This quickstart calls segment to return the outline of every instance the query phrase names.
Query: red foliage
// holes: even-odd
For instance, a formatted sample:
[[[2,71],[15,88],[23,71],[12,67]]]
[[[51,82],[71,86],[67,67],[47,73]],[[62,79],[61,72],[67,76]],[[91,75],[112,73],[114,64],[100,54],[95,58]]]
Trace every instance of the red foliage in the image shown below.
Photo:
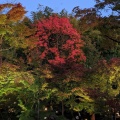
[[[109,65],[112,67],[113,66],[120,66],[120,58],[113,58],[109,61]]]
[[[111,58],[113,59],[108,60],[110,61],[104,60],[99,61],[96,67],[96,69],[100,69],[104,70],[102,69],[109,70],[110,70],[116,66],[120,66],[120,58]]]
[[[83,47],[84,43],[80,38],[80,36],[70,23],[68,18],[62,17],[64,18],[61,18],[57,16],[52,16],[47,19],[42,19],[44,20],[38,21],[37,25],[37,31],[36,36],[40,37],[39,38],[38,45],[40,47],[40,51],[41,53],[40,57],[42,60],[46,60],[49,64],[56,66],[61,66],[66,64],[68,62],[66,61],[76,62],[85,61],[86,59],[86,58],[81,48]]]

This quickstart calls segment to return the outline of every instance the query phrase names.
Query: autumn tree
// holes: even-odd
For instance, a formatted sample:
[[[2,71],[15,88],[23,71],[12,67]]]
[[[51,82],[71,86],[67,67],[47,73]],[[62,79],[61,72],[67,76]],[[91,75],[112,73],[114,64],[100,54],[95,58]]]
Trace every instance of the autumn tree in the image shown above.
[[[20,117],[27,116],[29,119],[29,112],[33,110],[31,109],[30,111],[31,106],[35,103],[33,101],[29,101],[25,102],[30,96],[34,96],[38,90],[39,89],[35,90],[34,88],[33,92],[31,92],[30,87],[35,83],[35,79],[33,75],[28,68],[27,64],[31,63],[30,51],[35,48],[35,44],[32,42],[34,41],[35,43],[35,37],[33,41],[32,34],[33,36],[35,30],[33,26],[31,26],[31,20],[25,17],[24,16],[26,12],[25,9],[20,3],[16,4],[11,4],[7,3],[5,4],[1,4],[0,7],[1,14],[0,15],[0,31],[1,51],[0,49],[1,55],[1,61],[2,63],[0,69],[1,74],[0,77],[0,84],[1,90],[0,94],[1,100],[0,102],[1,106],[1,110],[7,114],[3,114],[3,119],[9,119],[9,115],[10,113],[12,119],[14,119],[12,115],[13,113],[15,118],[17,115],[21,115]],[[31,84],[28,80],[32,80]],[[27,89],[26,91],[26,87],[30,88],[29,90]],[[23,116],[21,111],[24,111]],[[9,109],[8,107],[9,103],[10,105]],[[13,102],[14,100],[15,104]],[[3,11],[6,10],[8,11]]]
[[[70,60],[71,61],[78,62],[86,60],[83,52],[81,49],[83,47],[84,43],[81,39],[80,41],[80,36],[75,29],[73,29],[71,24],[70,24],[68,19],[66,18],[60,18],[56,16],[52,16],[47,19],[44,19],[40,21],[38,21],[37,27],[37,31],[36,35],[39,37],[38,46],[40,46],[41,51],[40,49],[41,54],[40,57],[41,59],[45,59],[47,63],[57,66],[66,64],[66,62]],[[55,23],[57,24],[54,24]]]
[[[4,19],[4,24],[0,24],[2,25],[1,30],[2,40],[3,38],[2,44],[2,48],[1,52],[3,61],[10,62],[12,63],[21,65],[21,68],[26,69],[28,68],[31,60],[32,62],[31,57],[31,51],[35,51],[33,50],[35,47],[35,36],[33,39],[32,37],[35,33],[35,28],[36,27],[32,26],[32,21],[28,18],[24,16],[26,12],[24,6],[23,8],[21,4],[14,4],[16,5],[8,4],[3,4],[3,7],[1,4],[1,10],[5,10],[4,9],[9,7],[8,11],[4,12],[0,15],[3,16],[7,16],[13,14],[15,14],[14,21],[13,18],[14,15],[12,15],[12,19],[6,17],[5,21]],[[12,11],[13,11],[13,13],[9,12]],[[14,13],[17,12],[17,14]],[[11,5],[12,7],[9,6]],[[14,12],[13,10],[14,7]]]
[[[94,105],[93,105],[95,109],[94,110],[95,113],[110,114],[111,114],[112,116],[113,112],[117,111],[119,107],[119,102],[118,104],[119,98],[116,97],[119,96],[120,92],[119,94],[120,77],[119,74],[120,69],[119,65],[120,63],[120,59],[118,58],[113,58],[108,61],[104,60],[99,61],[99,63],[92,69],[88,69],[90,70],[86,73],[86,77],[87,79],[85,83],[88,84],[85,86],[88,86],[86,90],[87,90],[89,95],[94,101]],[[110,113],[106,112],[109,111]],[[115,109],[114,110],[114,111],[111,110]]]
[[[14,24],[12,23],[16,23],[16,22],[21,20],[26,12],[24,8],[20,3],[16,4],[11,4],[7,3],[5,4],[1,4],[0,7],[0,13],[1,11],[0,18],[0,42],[1,50],[0,48],[1,55],[3,50],[4,51],[4,49],[1,48],[4,46],[4,44],[2,43],[7,42],[9,41],[9,39],[5,39],[11,34],[13,34],[13,30],[14,31],[11,26],[12,25]],[[6,48],[5,47],[5,51],[8,49],[8,50],[12,48]],[[8,11],[2,12],[6,9],[7,9],[8,7]],[[0,64],[2,64],[2,55],[1,56],[1,61],[0,59],[1,63]]]
[[[57,93],[53,93],[55,94],[50,98],[54,101],[60,102],[62,105],[62,116],[64,113],[64,105],[71,104],[71,109],[76,109],[74,108],[73,108],[69,98],[73,96],[75,100],[75,96],[82,90],[78,89],[76,90],[76,94],[74,91],[75,87],[81,87],[80,83],[82,80],[82,78],[84,70],[84,65],[82,64],[86,59],[86,58],[83,52],[82,47],[84,46],[84,42],[81,40],[80,36],[70,23],[69,19],[65,17],[61,17],[56,15],[53,15],[46,19],[41,19],[37,22],[36,26],[37,28],[36,35],[38,38],[37,46],[39,47],[40,56],[41,64],[45,66],[46,65],[48,65],[47,69],[51,70],[52,76],[49,76],[46,80],[49,84],[49,88],[52,89],[54,88],[57,89]],[[87,100],[86,96],[82,94],[84,93],[80,93],[79,96],[83,95],[85,97],[82,99]],[[66,102],[66,99],[69,99],[69,102]],[[81,106],[79,110],[83,108]],[[53,97],[54,95],[55,97],[55,98]],[[79,68],[79,73],[78,71]],[[64,86],[64,90],[63,88]]]

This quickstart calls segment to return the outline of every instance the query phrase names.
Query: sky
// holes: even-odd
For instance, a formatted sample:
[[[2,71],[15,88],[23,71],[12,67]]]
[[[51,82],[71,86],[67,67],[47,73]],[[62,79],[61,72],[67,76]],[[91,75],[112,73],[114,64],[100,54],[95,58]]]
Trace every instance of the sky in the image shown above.
[[[95,3],[94,0],[0,0],[0,4],[6,3],[6,2],[10,3],[8,2],[12,3],[10,2],[14,3],[18,3],[20,2],[23,6],[24,8],[25,6],[26,11],[28,11],[26,15],[29,16],[30,16],[31,12],[34,11],[34,12],[37,11],[38,5],[40,5],[38,4],[43,5],[43,7],[47,6],[53,9],[55,13],[56,12],[59,12],[63,9],[65,9],[69,12],[67,13],[71,13],[73,8],[77,6],[79,6],[81,8],[86,8],[93,7]]]

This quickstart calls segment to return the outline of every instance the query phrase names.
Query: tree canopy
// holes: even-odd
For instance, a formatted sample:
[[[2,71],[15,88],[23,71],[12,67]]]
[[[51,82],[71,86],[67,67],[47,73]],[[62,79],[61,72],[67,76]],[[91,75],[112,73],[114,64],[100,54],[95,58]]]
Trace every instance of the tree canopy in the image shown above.
[[[40,4],[38,11],[33,11],[31,14],[31,18],[25,16],[26,12],[25,8],[20,3],[14,4],[8,3],[4,4],[0,4],[0,90],[0,119],[31,120],[48,118],[52,115],[60,120],[72,118],[78,117],[84,119],[95,120],[95,114],[104,116],[105,119],[109,119],[114,114],[119,111],[120,105],[120,55],[120,18],[119,20],[120,7],[119,0],[96,0],[95,7],[91,8],[80,9],[78,6],[72,9],[71,14],[64,9],[59,13],[55,13],[52,8],[47,6],[43,8]],[[107,16],[103,16],[103,10],[109,9],[110,11]]]

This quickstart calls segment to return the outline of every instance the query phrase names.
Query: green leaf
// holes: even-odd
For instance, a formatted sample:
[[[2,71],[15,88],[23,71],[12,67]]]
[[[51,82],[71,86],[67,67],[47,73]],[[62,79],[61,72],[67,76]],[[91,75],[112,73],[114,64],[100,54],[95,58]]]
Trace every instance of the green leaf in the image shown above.
[[[8,17],[4,14],[1,14],[0,17],[0,24],[2,24],[2,25],[6,23],[6,18]]]

